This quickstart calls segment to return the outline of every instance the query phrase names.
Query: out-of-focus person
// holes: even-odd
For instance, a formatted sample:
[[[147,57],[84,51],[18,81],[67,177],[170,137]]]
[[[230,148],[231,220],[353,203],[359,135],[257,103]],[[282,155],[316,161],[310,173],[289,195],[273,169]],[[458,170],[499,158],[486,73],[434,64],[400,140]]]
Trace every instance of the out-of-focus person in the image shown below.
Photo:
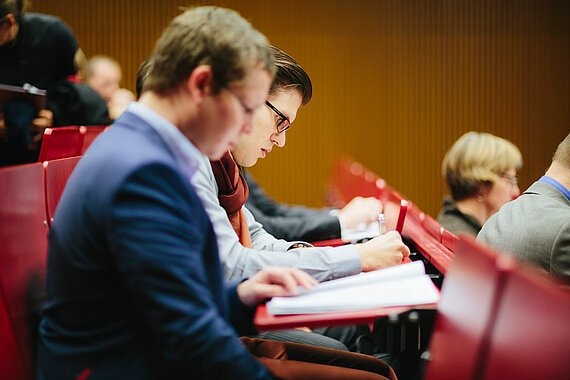
[[[45,91],[75,73],[74,56],[78,46],[73,32],[61,19],[48,15],[32,13],[26,13],[27,0],[0,0],[0,84],[23,87],[26,83]],[[52,98],[48,90],[46,109],[37,111],[34,106],[26,102],[18,101],[9,103],[0,112],[0,166],[36,161],[39,153],[39,148],[44,129],[53,125],[54,115],[50,106]]]
[[[559,145],[555,153],[551,164],[544,176],[534,183],[517,199],[505,205],[485,223],[476,239],[500,250],[514,254],[517,258],[536,265],[550,275],[561,278],[570,285],[570,133]]]
[[[517,171],[522,165],[522,157],[518,148],[510,142],[504,139],[488,133],[468,132],[459,138],[452,146],[443,159],[442,168],[443,175],[450,191],[451,197],[445,195],[442,208],[436,220],[446,229],[455,234],[467,234],[475,237],[489,217],[498,211],[502,205],[516,198],[519,194]]]
[[[110,119],[114,120],[120,116],[126,109],[129,103],[135,100],[134,94],[125,88],[120,88],[120,84],[122,77],[122,71],[118,62],[113,58],[103,55],[96,55],[89,59],[82,75],[85,75],[85,82],[91,86],[106,102]]]

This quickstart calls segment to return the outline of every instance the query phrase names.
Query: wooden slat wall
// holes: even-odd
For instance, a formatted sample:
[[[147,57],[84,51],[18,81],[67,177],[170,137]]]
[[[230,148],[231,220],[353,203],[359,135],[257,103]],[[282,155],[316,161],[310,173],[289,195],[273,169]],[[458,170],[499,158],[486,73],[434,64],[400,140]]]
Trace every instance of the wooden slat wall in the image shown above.
[[[437,214],[445,188],[440,172],[441,159],[448,148],[458,137],[470,130],[485,131],[512,140],[523,152],[524,166],[520,173],[521,188],[525,188],[544,172],[557,145],[570,130],[569,116],[570,96],[569,2],[550,0],[495,1],[422,0],[310,0],[241,0],[183,2],[170,0],[33,0],[33,11],[59,15],[73,28],[87,56],[100,53],[114,56],[124,66],[124,86],[133,89],[137,66],[151,53],[155,41],[181,5],[216,4],[235,9],[248,19],[274,43],[295,57],[309,72],[314,84],[314,97],[287,134],[287,149],[274,149],[269,159],[261,160],[252,171],[270,195],[282,201],[320,206],[323,200],[323,191],[334,157],[345,154],[361,162],[432,215]]]

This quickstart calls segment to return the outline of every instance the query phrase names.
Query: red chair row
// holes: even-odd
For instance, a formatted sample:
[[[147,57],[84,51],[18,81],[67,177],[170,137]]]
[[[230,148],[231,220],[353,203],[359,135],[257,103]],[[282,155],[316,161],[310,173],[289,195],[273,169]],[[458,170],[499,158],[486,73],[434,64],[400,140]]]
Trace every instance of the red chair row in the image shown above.
[[[96,137],[105,130],[109,126],[66,126],[68,127],[48,128],[45,129],[40,151],[39,162],[82,155],[87,149]]]
[[[327,197],[330,204],[336,207],[342,207],[353,198],[357,196],[367,197],[372,196],[381,200],[384,205],[387,230],[395,229],[401,201],[405,200],[409,202],[408,215],[405,219],[403,233],[411,239],[420,253],[441,273],[445,274],[452,260],[457,237],[450,232],[445,230],[441,225],[430,216],[422,212],[417,206],[393,189],[382,179],[359,163],[347,158],[340,158],[334,165],[330,183],[328,188]],[[331,245],[331,242],[317,242],[313,245]],[[341,243],[333,241],[337,245]]]
[[[429,348],[429,357],[425,379],[481,379],[488,380],[511,379],[568,379],[570,350],[570,323],[570,292],[561,285],[532,268],[517,262],[513,257],[500,254],[479,244],[467,237],[461,237],[456,243],[456,258],[443,284],[436,322]]]
[[[3,190],[0,202],[0,277],[0,378],[29,380],[34,378],[34,347],[31,334],[39,319],[42,297],[43,299],[48,239],[47,235],[55,209],[68,178],[80,157],[74,157],[65,159],[8,167],[0,169],[0,181]]]

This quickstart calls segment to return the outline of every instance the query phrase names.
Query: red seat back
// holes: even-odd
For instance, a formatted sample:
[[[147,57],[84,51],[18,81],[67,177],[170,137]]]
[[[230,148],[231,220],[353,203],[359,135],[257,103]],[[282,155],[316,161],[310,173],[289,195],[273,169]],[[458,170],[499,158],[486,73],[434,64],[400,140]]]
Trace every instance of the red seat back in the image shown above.
[[[45,276],[47,245],[47,229],[44,181],[44,169],[40,163],[9,167],[0,169],[0,182],[2,186],[2,195],[0,199],[0,268],[0,295],[6,309],[5,313],[8,318],[4,318],[0,309],[0,331],[2,335],[2,345],[10,343],[11,335],[15,340],[18,348],[0,356],[1,368],[18,372],[2,373],[2,378],[10,379],[15,378],[33,378],[35,361],[33,356],[34,348],[32,341],[31,326],[39,321],[34,319],[39,316],[39,310],[43,296],[43,287]],[[7,321],[11,326],[5,326]]]
[[[44,162],[43,165],[45,169],[45,179],[47,219],[50,226],[55,214],[55,210],[63,191],[68,179],[81,157],[72,157],[70,158],[66,158]]]
[[[437,318],[429,348],[431,359],[426,369],[426,379],[450,380],[463,379],[472,379],[475,373],[481,369],[486,334],[497,306],[496,304],[501,290],[501,272],[497,268],[497,256],[491,251],[483,248],[471,239],[462,237],[457,243],[457,249],[454,261],[443,283]]]
[[[24,364],[19,355],[19,349],[13,329],[11,319],[8,313],[4,298],[0,296],[0,373],[5,379],[23,380],[27,378],[27,373],[24,367]]]
[[[68,126],[70,127],[46,128],[44,134],[39,159],[40,162],[56,159],[81,155],[85,133],[79,126]]]
[[[82,126],[81,129],[84,133],[84,138],[82,146],[81,153],[82,154],[88,149],[91,144],[99,134],[105,131],[108,127],[109,126]]]
[[[429,215],[425,215],[425,217],[423,220],[423,228],[439,242],[441,243],[442,236],[444,229],[440,224]]]
[[[511,378],[519,380],[534,379],[564,380],[570,378],[570,291],[563,288],[543,274],[526,267],[519,266],[507,274],[502,295],[489,341],[489,347],[483,380],[495,380]]]
[[[441,243],[452,252],[455,252],[455,248],[458,240],[458,238],[456,235],[449,231],[444,229],[441,236]]]

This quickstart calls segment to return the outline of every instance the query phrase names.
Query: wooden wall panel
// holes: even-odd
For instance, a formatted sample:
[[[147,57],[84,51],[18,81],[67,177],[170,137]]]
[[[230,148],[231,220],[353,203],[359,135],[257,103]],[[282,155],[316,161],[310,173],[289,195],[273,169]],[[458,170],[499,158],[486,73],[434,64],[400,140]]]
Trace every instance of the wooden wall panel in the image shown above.
[[[523,152],[524,166],[520,173],[521,188],[525,188],[544,172],[557,145],[569,131],[570,93],[569,2],[550,0],[497,1],[413,0],[378,1],[374,0],[294,0],[286,1],[239,0],[184,2],[169,0],[34,0],[32,10],[59,15],[74,29],[87,56],[99,53],[113,55],[124,68],[124,86],[133,89],[137,66],[151,53],[155,41],[182,4],[217,4],[235,9],[248,19],[274,43],[295,57],[309,72],[314,84],[314,99],[299,114],[287,136],[286,149],[274,149],[269,158],[260,161],[252,171],[270,194],[279,200],[318,206],[322,204],[322,193],[334,158],[341,154],[351,156],[387,180],[391,185],[414,201],[425,211],[435,216],[446,189],[440,173],[441,160],[448,147],[465,132],[473,130],[490,132],[513,141]]]

